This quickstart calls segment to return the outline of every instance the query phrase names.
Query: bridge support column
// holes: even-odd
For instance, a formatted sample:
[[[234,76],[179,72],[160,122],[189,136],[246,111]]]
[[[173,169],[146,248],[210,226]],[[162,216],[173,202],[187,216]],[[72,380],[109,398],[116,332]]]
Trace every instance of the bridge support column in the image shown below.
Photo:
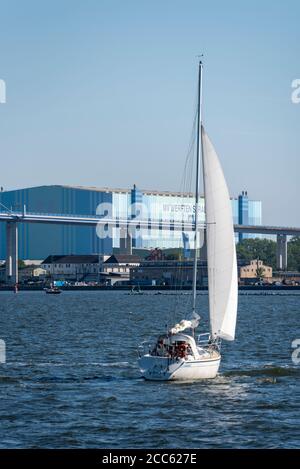
[[[7,222],[6,227],[6,279],[7,283],[14,284],[18,283],[18,227],[16,222]]]
[[[278,234],[277,237],[277,268],[280,270],[287,270],[287,235]]]
[[[132,253],[132,239],[127,229],[123,228],[121,228],[120,231],[120,254],[124,254],[131,255]]]

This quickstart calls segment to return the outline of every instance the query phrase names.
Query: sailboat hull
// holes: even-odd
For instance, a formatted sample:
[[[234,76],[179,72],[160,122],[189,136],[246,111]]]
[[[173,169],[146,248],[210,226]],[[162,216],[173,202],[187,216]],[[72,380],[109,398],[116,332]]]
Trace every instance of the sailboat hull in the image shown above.
[[[218,372],[221,360],[221,356],[217,353],[215,358],[186,360],[182,359],[178,360],[173,360],[163,357],[152,356],[149,354],[143,356],[139,359],[139,363],[141,374],[146,380],[165,381],[177,381],[209,379],[215,378]]]

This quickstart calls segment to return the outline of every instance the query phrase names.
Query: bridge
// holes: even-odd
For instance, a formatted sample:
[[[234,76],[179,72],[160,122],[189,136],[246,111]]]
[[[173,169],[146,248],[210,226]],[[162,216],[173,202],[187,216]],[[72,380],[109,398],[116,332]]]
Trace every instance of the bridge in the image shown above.
[[[6,222],[6,277],[8,282],[14,284],[18,282],[18,223],[34,223],[66,225],[83,226],[101,226],[107,228],[119,228],[128,235],[128,230],[160,230],[183,231],[187,232],[194,231],[194,224],[191,222],[168,220],[170,221],[158,220],[141,220],[137,218],[130,219],[114,218],[102,215],[82,215],[60,214],[51,214],[27,212],[24,206],[23,211],[13,211],[9,210],[0,212],[0,222]],[[260,225],[262,226],[246,225],[234,225],[234,232],[243,233],[273,235],[277,235],[277,269],[282,270],[287,270],[287,236],[300,236],[300,228],[292,227],[283,227]],[[204,230],[206,226],[200,225],[199,229]]]

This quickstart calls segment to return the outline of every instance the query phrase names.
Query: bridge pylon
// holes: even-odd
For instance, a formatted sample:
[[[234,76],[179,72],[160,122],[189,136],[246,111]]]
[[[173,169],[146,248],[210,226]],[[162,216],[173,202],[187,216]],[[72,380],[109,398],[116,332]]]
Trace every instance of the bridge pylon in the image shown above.
[[[285,271],[287,270],[287,235],[283,234],[277,234],[277,251],[276,255],[277,269]]]
[[[6,225],[6,282],[14,285],[18,283],[18,226],[17,222],[7,222]]]

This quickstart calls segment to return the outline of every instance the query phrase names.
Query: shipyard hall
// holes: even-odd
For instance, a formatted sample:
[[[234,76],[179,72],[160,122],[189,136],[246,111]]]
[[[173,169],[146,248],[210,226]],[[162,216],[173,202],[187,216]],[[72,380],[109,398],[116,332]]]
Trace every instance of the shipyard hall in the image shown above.
[[[42,186],[6,191],[2,189],[0,193],[1,210],[9,210],[17,212],[82,216],[104,216],[108,213],[113,219],[131,219],[139,215],[137,207],[143,207],[143,216],[149,221],[149,225],[153,222],[193,222],[195,214],[194,194],[189,193],[149,190],[141,190],[136,185],[127,189],[88,187],[57,185],[46,185]],[[112,254],[114,248],[120,248],[121,237],[120,228],[111,228],[100,236],[94,226],[79,226],[55,224],[20,223],[18,235],[18,250],[20,259],[44,259],[50,254],[54,255],[85,254]],[[175,230],[153,229],[142,231],[132,242],[133,247],[143,249],[161,249],[178,248],[183,246],[183,233]],[[261,201],[248,199],[247,192],[243,191],[239,196],[231,198],[233,217],[233,223],[241,225],[261,225],[262,208]],[[3,222],[0,226],[0,259],[6,259],[6,238],[5,225]],[[205,223],[204,200],[201,197],[199,207],[200,223]],[[239,234],[235,236],[252,236]]]

